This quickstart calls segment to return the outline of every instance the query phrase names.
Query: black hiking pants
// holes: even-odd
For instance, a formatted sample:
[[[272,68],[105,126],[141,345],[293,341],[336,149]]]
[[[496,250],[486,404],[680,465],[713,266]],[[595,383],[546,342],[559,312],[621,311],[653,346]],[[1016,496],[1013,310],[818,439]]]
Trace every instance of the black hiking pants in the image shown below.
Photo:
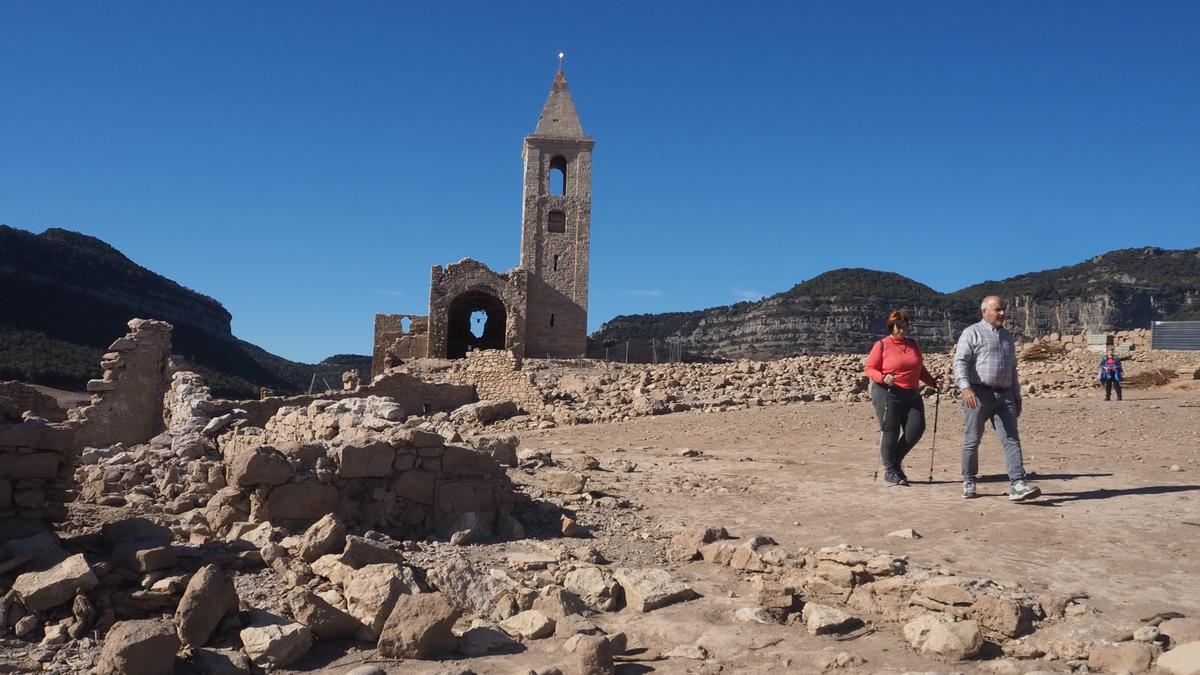
[[[1110,400],[1113,388],[1115,385],[1118,401],[1122,400],[1122,391],[1120,382],[1111,378],[1104,381],[1106,394],[1106,400]]]
[[[889,388],[873,383],[871,387],[872,402],[879,420],[882,434],[880,451],[882,463],[887,471],[903,475],[901,464],[905,457],[919,441],[925,431],[925,417],[923,400],[918,390],[909,390],[894,386]]]

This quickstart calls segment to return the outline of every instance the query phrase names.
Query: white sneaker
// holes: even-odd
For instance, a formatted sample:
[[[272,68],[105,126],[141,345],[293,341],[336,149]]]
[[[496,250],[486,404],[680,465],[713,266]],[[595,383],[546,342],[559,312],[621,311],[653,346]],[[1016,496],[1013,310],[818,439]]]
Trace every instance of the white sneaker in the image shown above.
[[[1009,501],[1021,501],[1035,498],[1041,494],[1040,488],[1030,485],[1026,480],[1020,480],[1013,484],[1008,497]]]

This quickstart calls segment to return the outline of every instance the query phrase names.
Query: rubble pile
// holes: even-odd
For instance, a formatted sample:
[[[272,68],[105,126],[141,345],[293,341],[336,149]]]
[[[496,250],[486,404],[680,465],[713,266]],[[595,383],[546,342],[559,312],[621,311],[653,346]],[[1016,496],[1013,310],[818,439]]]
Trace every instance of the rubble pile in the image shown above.
[[[673,536],[667,549],[675,560],[702,559],[708,563],[736,570],[754,588],[750,603],[734,611],[734,621],[764,624],[799,624],[812,635],[828,635],[842,640],[881,630],[894,631],[916,651],[954,661],[1002,658],[1009,663],[996,663],[995,672],[1023,672],[1041,670],[1040,664],[1061,663],[1076,672],[1148,672],[1156,659],[1162,672],[1192,672],[1173,668],[1200,650],[1200,622],[1171,613],[1147,618],[1142,626],[1119,635],[1099,635],[1097,624],[1088,620],[1097,613],[1081,595],[1033,594],[1018,588],[1007,588],[991,580],[962,577],[945,568],[923,569],[911,564],[907,557],[851,545],[788,551],[764,535],[741,540],[731,539],[723,527],[698,527]]]

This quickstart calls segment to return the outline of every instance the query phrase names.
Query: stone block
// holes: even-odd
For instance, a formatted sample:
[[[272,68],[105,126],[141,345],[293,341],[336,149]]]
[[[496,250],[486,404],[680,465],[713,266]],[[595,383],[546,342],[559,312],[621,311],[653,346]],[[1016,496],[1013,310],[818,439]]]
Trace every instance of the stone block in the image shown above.
[[[395,457],[395,450],[385,442],[378,442],[361,446],[355,445],[344,445],[337,447],[334,451],[338,466],[338,475],[343,478],[355,478],[386,477],[392,474],[392,467]]]
[[[1146,672],[1150,667],[1156,652],[1149,644],[1138,642],[1128,642],[1119,644],[1109,645],[1098,644],[1093,646],[1087,660],[1088,668],[1101,672],[1124,672],[1135,673]]]
[[[261,626],[253,626],[243,629],[240,633],[243,649],[254,664],[264,668],[276,669],[281,668],[304,656],[312,648],[312,634],[309,628],[299,623],[284,623]]]
[[[248,447],[233,446],[227,453],[225,460],[228,484],[246,487],[251,487],[259,485],[279,485],[291,479],[294,471],[285,456],[270,446]]]
[[[381,631],[377,649],[380,655],[387,658],[416,659],[428,659],[450,654],[454,651],[455,641],[451,629],[461,612],[449,603],[440,592],[415,595],[404,595],[399,597]]]
[[[687,585],[675,579],[665,570],[649,568],[650,569],[623,569],[615,571],[614,576],[624,591],[627,606],[641,612],[647,612],[665,606],[697,597],[695,592]]]
[[[361,624],[356,618],[332,605],[327,601],[304,588],[295,588],[288,594],[288,604],[294,618],[302,624],[307,626],[319,640],[335,640],[353,637],[360,628]]]
[[[391,490],[399,497],[408,501],[420,504],[432,505],[434,501],[435,487],[435,481],[439,476],[431,472],[416,470],[410,470],[402,473],[391,482]]]
[[[36,479],[46,479],[56,477],[62,458],[58,453],[49,452],[15,453],[0,453],[0,477],[14,480],[35,478]]]
[[[272,519],[296,520],[316,520],[336,510],[338,503],[338,489],[332,485],[313,483],[293,483],[276,486],[272,489],[267,500],[268,511]]]
[[[492,481],[444,480],[438,483],[437,488],[436,506],[438,511],[444,514],[457,514],[479,512],[494,512],[497,508],[496,482]]]
[[[233,584],[227,573],[212,564],[203,567],[192,576],[177,607],[174,620],[178,626],[178,634],[183,643],[194,648],[202,647],[206,644],[225,615],[238,610],[239,599]]]
[[[1180,645],[1163,654],[1157,661],[1156,668],[1166,675],[1200,675],[1200,641]]]
[[[31,611],[40,611],[60,605],[72,599],[78,590],[87,591],[98,586],[98,580],[82,554],[77,554],[44,571],[28,572],[17,577],[12,586],[24,606]]]
[[[175,672],[175,657],[180,645],[174,625],[167,619],[147,619],[118,622],[108,631],[96,670],[97,675],[169,675]]]

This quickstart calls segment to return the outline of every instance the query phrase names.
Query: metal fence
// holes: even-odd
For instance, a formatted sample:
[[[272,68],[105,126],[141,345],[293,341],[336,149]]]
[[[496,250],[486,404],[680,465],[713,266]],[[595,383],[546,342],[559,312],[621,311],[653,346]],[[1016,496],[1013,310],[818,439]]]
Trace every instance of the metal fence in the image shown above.
[[[1151,349],[1174,350],[1200,350],[1200,321],[1155,321],[1152,326]]]

